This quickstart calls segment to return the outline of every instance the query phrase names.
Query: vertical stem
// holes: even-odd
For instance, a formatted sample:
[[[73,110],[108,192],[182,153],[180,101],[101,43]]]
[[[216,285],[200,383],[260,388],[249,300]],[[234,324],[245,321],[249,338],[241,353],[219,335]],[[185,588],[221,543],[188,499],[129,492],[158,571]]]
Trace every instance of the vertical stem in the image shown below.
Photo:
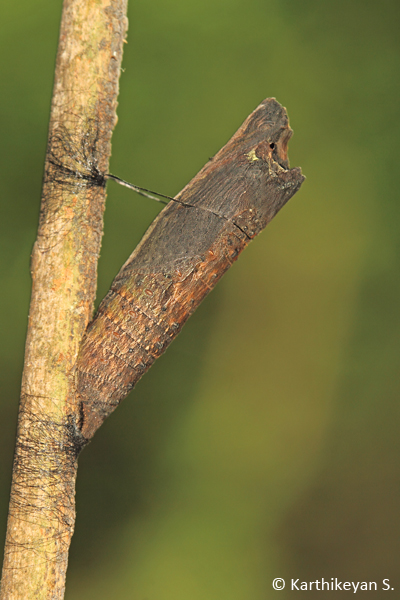
[[[32,290],[7,532],[0,599],[4,600],[59,599],[64,597],[68,552],[75,521],[75,481],[80,440],[77,427],[79,417],[76,413],[74,368],[80,342],[92,312],[96,286],[97,264],[102,234],[105,197],[104,181],[100,174],[106,172],[111,149],[111,134],[116,122],[117,95],[123,44],[127,27],[127,0],[64,0],[50,121],[39,229],[32,256]]]

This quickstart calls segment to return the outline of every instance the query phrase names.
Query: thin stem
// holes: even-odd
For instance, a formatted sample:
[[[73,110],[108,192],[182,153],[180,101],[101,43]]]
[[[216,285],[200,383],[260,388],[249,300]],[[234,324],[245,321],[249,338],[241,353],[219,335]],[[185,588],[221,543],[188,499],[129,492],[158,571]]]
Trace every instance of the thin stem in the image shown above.
[[[102,236],[105,186],[90,174],[107,171],[111,147],[111,134],[116,122],[117,97],[123,45],[127,27],[127,0],[64,0],[52,102],[39,228],[32,255],[32,289],[7,532],[0,596],[1,600],[61,600],[64,596],[68,553],[75,522],[75,480],[81,440],[77,427],[79,419],[73,373],[81,340],[92,314],[96,288],[97,264]]]

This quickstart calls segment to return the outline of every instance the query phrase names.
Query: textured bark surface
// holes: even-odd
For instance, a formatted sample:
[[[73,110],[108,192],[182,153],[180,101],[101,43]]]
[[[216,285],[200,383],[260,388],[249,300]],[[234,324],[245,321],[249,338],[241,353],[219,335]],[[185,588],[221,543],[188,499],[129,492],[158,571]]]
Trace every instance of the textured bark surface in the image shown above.
[[[286,110],[274,99],[267,99],[250,115],[240,129],[220,151],[157,217],[136,249],[118,274],[85,335],[77,363],[79,415],[79,428],[85,439],[90,439],[101,424],[175,337],[187,319],[247,245],[267,224],[300,187],[304,179],[299,168],[289,169],[286,146],[291,135]]]
[[[63,599],[69,547],[75,520],[75,484],[77,456],[80,447],[71,407],[75,392],[74,367],[81,339],[92,313],[96,287],[96,271],[101,239],[105,193],[104,183],[97,173],[107,171],[111,136],[116,120],[117,95],[123,44],[127,27],[126,0],[64,0],[51,113],[39,229],[32,256],[32,290],[7,533],[0,598],[6,600]]]

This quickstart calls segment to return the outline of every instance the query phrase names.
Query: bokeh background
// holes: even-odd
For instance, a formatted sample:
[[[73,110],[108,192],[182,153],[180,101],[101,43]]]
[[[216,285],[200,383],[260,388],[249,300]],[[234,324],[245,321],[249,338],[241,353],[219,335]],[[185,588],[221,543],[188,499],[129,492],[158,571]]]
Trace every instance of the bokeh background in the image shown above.
[[[290,597],[290,590],[274,591],[271,584],[275,577],[379,582],[386,578],[400,590],[399,362],[400,358],[399,37],[400,3],[395,0],[129,0],[129,42],[125,50],[111,171],[136,184],[174,195],[227,140],[261,100],[272,95],[287,107],[294,132],[289,151],[292,166],[301,166],[307,178],[301,190],[244,253],[187,324],[179,337],[97,434],[81,456],[77,490],[77,520],[67,580],[66,600],[260,600]],[[1,261],[0,532],[4,538],[30,289],[29,258],[36,231],[61,0],[6,1],[2,8],[0,78]],[[110,182],[99,276],[99,300],[106,293],[111,281],[158,211],[160,206]],[[388,597],[380,590],[373,597]]]

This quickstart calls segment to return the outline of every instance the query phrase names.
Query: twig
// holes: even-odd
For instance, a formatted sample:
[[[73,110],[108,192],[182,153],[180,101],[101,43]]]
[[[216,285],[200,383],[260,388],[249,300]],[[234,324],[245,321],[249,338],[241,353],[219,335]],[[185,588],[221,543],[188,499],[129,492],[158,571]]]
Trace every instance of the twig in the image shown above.
[[[126,0],[64,0],[52,103],[39,229],[32,255],[32,290],[7,532],[0,598],[4,600],[63,599],[69,546],[75,523],[75,481],[79,446],[71,413],[75,395],[74,367],[81,339],[91,315],[95,296],[97,263],[102,235],[105,187],[94,175],[107,172],[112,131],[116,121],[116,108],[123,43],[127,29]]]

